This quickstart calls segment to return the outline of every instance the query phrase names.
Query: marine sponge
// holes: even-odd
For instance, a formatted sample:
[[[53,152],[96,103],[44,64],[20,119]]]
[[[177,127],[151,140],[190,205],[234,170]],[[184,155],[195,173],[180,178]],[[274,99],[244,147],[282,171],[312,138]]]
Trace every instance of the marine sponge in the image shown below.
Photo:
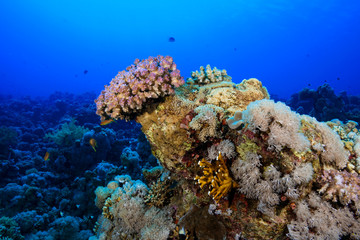
[[[101,120],[112,119],[124,119],[128,120],[133,119],[143,110],[145,103],[148,104],[150,101],[170,95],[174,94],[174,88],[182,85],[185,83],[183,79],[180,75],[180,72],[173,61],[172,57],[168,56],[164,57],[160,55],[156,57],[150,57],[145,60],[136,59],[133,65],[127,67],[126,71],[120,71],[105,89],[95,101],[97,108],[96,113],[101,116]]]

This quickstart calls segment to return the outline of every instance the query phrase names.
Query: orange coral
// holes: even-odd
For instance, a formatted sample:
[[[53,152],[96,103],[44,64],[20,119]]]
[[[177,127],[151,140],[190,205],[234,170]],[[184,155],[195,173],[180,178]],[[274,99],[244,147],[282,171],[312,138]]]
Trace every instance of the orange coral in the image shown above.
[[[203,177],[196,176],[193,180],[197,180],[201,188],[204,188],[205,185],[209,185],[210,190],[208,193],[217,203],[223,197],[227,195],[232,188],[238,187],[238,185],[231,177],[227,168],[225,161],[222,156],[220,152],[219,153],[217,160],[211,163],[204,159],[198,162],[199,166],[203,169]]]

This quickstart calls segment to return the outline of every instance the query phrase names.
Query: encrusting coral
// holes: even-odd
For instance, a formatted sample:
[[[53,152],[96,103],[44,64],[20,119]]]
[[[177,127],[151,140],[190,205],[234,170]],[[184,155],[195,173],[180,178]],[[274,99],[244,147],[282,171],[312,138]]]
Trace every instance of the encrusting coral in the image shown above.
[[[334,202],[339,202],[343,205],[349,205],[353,206],[356,210],[358,215],[360,215],[360,176],[355,173],[350,173],[346,171],[340,171],[333,169],[329,169],[327,170],[323,170],[317,181],[320,186],[319,193],[323,194],[324,199],[333,201]]]
[[[207,239],[212,235],[216,239],[323,239],[360,239],[359,191],[360,187],[359,175],[357,168],[360,164],[360,136],[354,123],[343,124],[338,122],[322,123],[311,117],[295,113],[283,103],[269,100],[269,94],[259,80],[252,78],[237,84],[232,83],[231,79],[215,68],[211,70],[210,66],[198,72],[193,73],[193,78],[183,85],[177,84],[172,85],[170,94],[161,95],[163,101],[146,101],[151,108],[136,107],[126,101],[126,96],[116,88],[106,87],[107,96],[116,96],[123,106],[125,111],[109,110],[104,102],[105,96],[104,91],[97,101],[97,112],[102,119],[115,118],[134,119],[142,125],[142,130],[150,143],[153,154],[164,168],[170,172],[172,183],[147,176],[154,183],[151,195],[148,188],[141,184],[142,194],[123,194],[129,189],[136,189],[128,179],[112,192],[100,190],[107,197],[98,197],[97,205],[102,208],[107,198],[112,200],[109,213],[114,216],[113,220],[102,217],[98,235],[110,240],[112,233],[121,232],[146,239],[144,231],[149,233],[156,229],[152,224],[148,225],[150,213],[158,217],[158,223],[164,227],[158,239],[165,239],[183,227],[190,238]],[[172,195],[165,198],[155,196],[161,184],[165,184],[165,189],[171,189]],[[138,227],[130,219],[147,222]],[[201,219],[200,214],[206,223],[199,225],[193,218]],[[138,61],[129,68],[136,72]],[[132,209],[129,213],[126,209]]]

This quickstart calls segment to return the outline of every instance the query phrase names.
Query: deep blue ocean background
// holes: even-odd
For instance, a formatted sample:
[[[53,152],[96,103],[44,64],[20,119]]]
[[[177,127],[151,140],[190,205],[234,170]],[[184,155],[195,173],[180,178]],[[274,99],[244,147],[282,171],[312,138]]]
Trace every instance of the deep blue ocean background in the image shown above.
[[[271,94],[287,97],[305,87],[316,88],[327,81],[337,92],[344,90],[351,94],[359,94],[360,67],[360,2],[355,0],[343,1],[330,0],[326,1],[279,0],[271,1],[260,0],[244,1],[123,1],[117,0],[95,1],[73,1],[15,0],[13,1],[0,1],[0,53],[0,65],[1,93],[16,95],[47,96],[56,91],[82,93],[90,91],[99,93],[119,71],[124,69],[137,58],[143,59],[149,56],[168,55],[173,57],[184,77],[189,77],[191,72],[206,64],[227,70],[233,81],[238,82],[245,78],[255,77],[262,81]],[[176,42],[168,42],[169,37],[174,37]]]

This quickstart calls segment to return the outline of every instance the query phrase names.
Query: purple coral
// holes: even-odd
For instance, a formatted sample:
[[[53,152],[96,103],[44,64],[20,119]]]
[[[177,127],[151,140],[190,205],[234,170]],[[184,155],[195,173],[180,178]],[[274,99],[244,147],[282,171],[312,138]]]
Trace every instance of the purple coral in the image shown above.
[[[151,100],[174,94],[174,88],[184,84],[184,80],[172,59],[173,58],[169,56],[148,57],[150,58],[141,61],[138,59],[135,60],[134,64],[126,68],[127,71],[122,71],[117,74],[101,93],[99,97],[95,100],[97,108],[97,114],[101,116],[102,120],[111,118],[114,119],[126,119],[126,120],[135,118],[137,114],[143,110],[145,103],[147,103]]]
[[[354,173],[350,173],[346,171],[340,171],[334,169],[324,170],[318,178],[317,182],[320,184],[321,187],[318,192],[324,194],[324,198],[327,200],[331,200],[334,202],[340,201],[343,205],[347,205],[353,202],[358,212],[360,213],[360,198],[359,200],[360,192],[360,178],[358,174]]]

